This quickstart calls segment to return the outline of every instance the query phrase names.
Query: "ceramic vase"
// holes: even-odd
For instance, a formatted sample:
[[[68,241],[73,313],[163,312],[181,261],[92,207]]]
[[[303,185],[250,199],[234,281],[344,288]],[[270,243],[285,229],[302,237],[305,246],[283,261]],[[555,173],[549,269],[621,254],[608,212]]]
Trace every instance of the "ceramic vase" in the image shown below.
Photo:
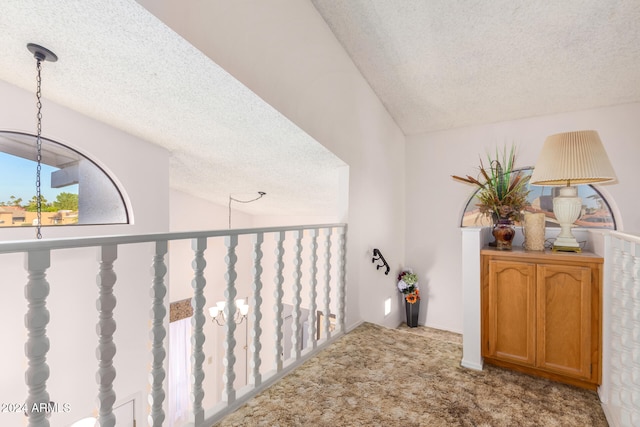
[[[495,239],[496,243],[496,249],[501,250],[512,250],[512,242],[515,235],[515,229],[511,220],[507,219],[500,219],[495,225],[493,229],[493,235]]]

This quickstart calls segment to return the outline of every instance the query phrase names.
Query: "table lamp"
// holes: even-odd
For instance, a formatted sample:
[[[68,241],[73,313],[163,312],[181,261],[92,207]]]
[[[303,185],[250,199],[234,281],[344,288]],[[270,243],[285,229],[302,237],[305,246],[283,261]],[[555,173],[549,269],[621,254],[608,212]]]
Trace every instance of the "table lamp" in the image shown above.
[[[576,185],[610,182],[616,180],[616,176],[597,132],[592,130],[561,133],[549,136],[546,140],[534,169],[530,182],[532,185],[545,186],[562,186],[559,191],[559,195],[553,198],[553,212],[561,228],[560,232],[553,245],[553,251],[562,251],[581,252],[580,246],[573,235],[571,229],[572,225],[579,217],[582,210],[582,199],[578,197]]]

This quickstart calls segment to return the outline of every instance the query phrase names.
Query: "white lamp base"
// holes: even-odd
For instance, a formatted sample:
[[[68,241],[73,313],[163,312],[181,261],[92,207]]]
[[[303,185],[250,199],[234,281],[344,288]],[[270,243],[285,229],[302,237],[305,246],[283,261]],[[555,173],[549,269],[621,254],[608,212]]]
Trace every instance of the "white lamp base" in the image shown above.
[[[553,199],[553,210],[561,228],[561,232],[553,243],[553,250],[581,252],[579,244],[573,235],[571,229],[574,222],[579,218],[582,208],[582,203],[581,198],[577,196],[577,191],[576,187],[567,186],[560,189],[560,195]]]

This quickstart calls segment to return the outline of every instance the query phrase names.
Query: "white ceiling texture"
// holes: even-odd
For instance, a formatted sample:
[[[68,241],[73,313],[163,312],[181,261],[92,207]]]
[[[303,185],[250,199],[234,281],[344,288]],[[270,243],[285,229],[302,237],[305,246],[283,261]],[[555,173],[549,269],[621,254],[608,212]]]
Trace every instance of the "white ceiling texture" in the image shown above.
[[[336,172],[342,162],[132,0],[82,1],[2,0],[0,14],[0,79],[33,91],[34,62],[24,45],[34,41],[55,50],[61,61],[45,68],[45,93],[50,99],[171,150],[171,186],[224,205],[230,193],[268,192],[262,202],[237,207],[269,214],[297,213],[306,214],[321,213],[335,204]],[[640,101],[640,0],[311,0],[401,129],[407,135],[459,127]],[[175,126],[178,111],[181,126]]]
[[[251,214],[276,215],[334,215],[339,181],[338,169],[345,166],[343,162],[133,0],[83,0],[53,1],[31,0],[0,0],[0,79],[35,93],[35,60],[25,45],[30,42],[40,44],[56,53],[60,60],[43,64],[43,135],[46,136],[46,100],[53,101],[168,149],[171,153],[170,185],[176,189],[226,206],[230,195],[239,200],[251,200],[261,190],[268,194],[258,203],[234,203],[233,207]],[[140,167],[144,171],[143,158]]]
[[[640,0],[489,0],[481,1],[459,0],[311,0],[406,135],[425,132],[640,101]]]

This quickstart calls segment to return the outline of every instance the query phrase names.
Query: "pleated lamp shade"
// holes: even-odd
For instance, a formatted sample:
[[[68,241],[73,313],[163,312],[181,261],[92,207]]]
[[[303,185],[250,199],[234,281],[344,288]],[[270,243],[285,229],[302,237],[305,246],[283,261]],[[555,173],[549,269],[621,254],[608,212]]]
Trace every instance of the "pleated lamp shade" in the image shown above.
[[[557,134],[549,136],[544,143],[540,156],[536,164],[530,181],[532,185],[549,186],[560,186],[608,182],[616,180],[616,176],[599,136],[596,131],[590,130],[586,131],[577,131]]]

